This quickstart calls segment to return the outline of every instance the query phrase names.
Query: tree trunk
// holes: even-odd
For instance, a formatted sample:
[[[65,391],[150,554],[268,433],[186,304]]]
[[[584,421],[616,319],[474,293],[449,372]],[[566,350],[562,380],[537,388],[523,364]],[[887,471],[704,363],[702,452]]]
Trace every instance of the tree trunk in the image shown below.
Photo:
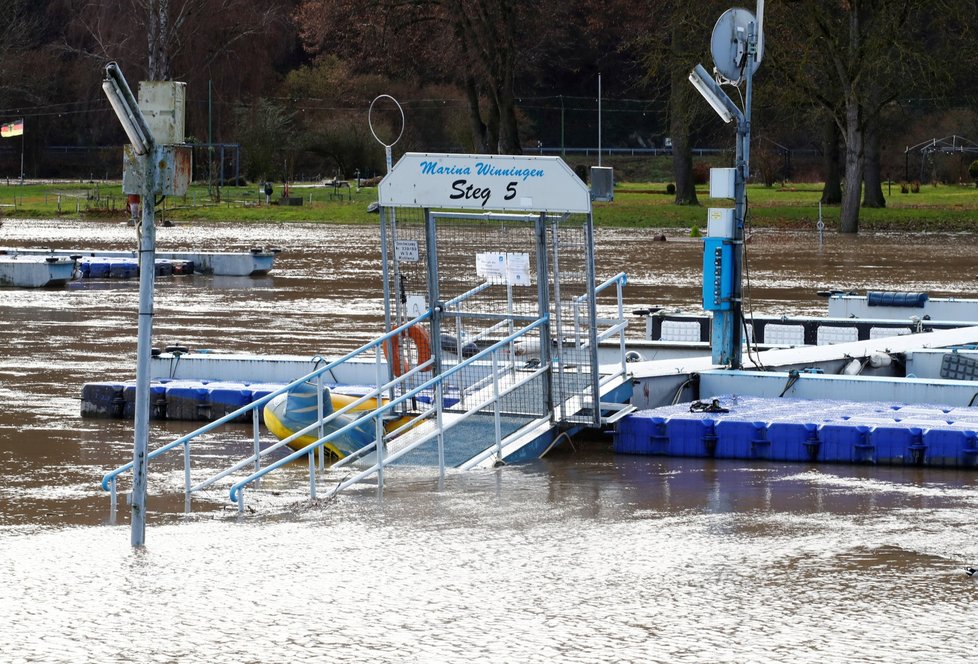
[[[172,67],[169,52],[170,41],[169,10],[169,0],[150,0],[147,4],[148,13],[147,30],[148,50],[147,73],[147,79],[152,81],[163,80],[170,80],[172,76]]]
[[[474,153],[481,154],[485,154],[489,152],[488,134],[488,128],[482,118],[478,92],[474,78],[470,75],[466,75],[464,83],[468,105],[468,110],[470,129],[472,134]]]
[[[511,91],[512,80],[510,75],[506,75],[502,90],[500,90],[498,107],[499,125],[498,154],[522,155],[522,150],[519,138],[518,124],[515,112],[515,104],[513,95]]]
[[[840,164],[841,157],[839,129],[833,117],[827,114],[824,120],[823,129],[823,170],[824,184],[821,201],[825,205],[837,205],[841,203],[842,199]]]
[[[672,161],[676,188],[675,205],[699,205],[696,192],[693,171],[693,159],[690,133],[693,111],[691,107],[692,97],[690,93],[692,87],[688,81],[686,70],[674,67],[670,79],[669,122],[673,156]],[[681,23],[674,28],[671,46],[673,56],[677,62],[681,61],[681,47],[686,43]]]
[[[882,179],[881,175],[879,118],[878,114],[867,118],[865,129],[864,162],[864,176],[863,207],[870,208],[886,208],[886,203],[882,188]]]
[[[845,170],[845,188],[840,215],[840,233],[858,233],[860,200],[863,178],[864,152],[863,139],[863,129],[861,121],[861,108],[855,95],[849,94],[846,101],[846,147]]]
[[[687,127],[677,127],[675,123],[670,123],[672,136],[673,168],[676,187],[675,205],[699,205],[695,188],[695,184],[692,171],[692,153]]]

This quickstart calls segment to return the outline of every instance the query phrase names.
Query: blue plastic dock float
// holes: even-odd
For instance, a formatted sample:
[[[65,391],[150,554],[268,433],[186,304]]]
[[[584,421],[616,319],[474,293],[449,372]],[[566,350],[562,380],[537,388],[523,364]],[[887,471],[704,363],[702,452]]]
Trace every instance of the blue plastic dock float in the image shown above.
[[[978,408],[952,408],[947,406],[872,402],[721,396],[705,402],[688,403],[636,412],[619,422],[614,437],[614,452],[628,454],[802,462],[849,463],[978,468]]]
[[[139,272],[138,259],[134,258],[103,256],[83,256],[78,259],[78,269],[82,278],[91,279],[130,279],[138,277]],[[192,260],[157,258],[155,262],[156,275],[161,277],[192,274],[195,268]]]
[[[151,418],[156,419],[191,421],[213,421],[284,387],[284,383],[276,383],[186,379],[156,379],[151,382]],[[85,417],[119,419],[132,419],[134,414],[135,381],[105,381],[85,384],[82,389],[81,402],[81,414]],[[375,390],[372,386],[327,383],[323,384],[334,393],[357,397],[364,396]],[[457,389],[447,388],[443,404],[449,408],[459,402]],[[420,394],[418,402],[431,403],[432,394]],[[251,415],[247,416],[237,421],[250,421]]]

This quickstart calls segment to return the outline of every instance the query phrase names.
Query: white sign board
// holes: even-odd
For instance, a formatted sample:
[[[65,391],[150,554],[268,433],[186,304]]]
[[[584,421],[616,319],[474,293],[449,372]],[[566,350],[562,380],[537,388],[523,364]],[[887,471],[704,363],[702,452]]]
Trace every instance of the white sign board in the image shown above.
[[[529,253],[517,253],[485,252],[476,255],[476,274],[490,283],[505,284],[516,286],[530,286]]]
[[[591,201],[589,189],[560,157],[406,153],[379,184],[380,204],[386,207],[414,207],[485,210],[570,212],[587,214],[591,212]]]
[[[398,262],[419,262],[419,245],[417,240],[399,240],[395,242],[395,257]]]
[[[507,283],[516,286],[526,286],[530,285],[529,259],[529,253],[507,253]]]
[[[413,295],[407,297],[405,304],[406,314],[409,319],[415,318],[423,314],[427,309],[425,298],[423,296]]]

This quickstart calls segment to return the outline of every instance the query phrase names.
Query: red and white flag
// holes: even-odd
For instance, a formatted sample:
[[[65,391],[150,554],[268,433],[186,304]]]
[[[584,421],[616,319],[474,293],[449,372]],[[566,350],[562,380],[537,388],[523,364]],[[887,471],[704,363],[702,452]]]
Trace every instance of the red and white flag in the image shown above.
[[[0,126],[0,137],[5,138],[10,138],[23,135],[24,131],[24,120],[20,119]]]

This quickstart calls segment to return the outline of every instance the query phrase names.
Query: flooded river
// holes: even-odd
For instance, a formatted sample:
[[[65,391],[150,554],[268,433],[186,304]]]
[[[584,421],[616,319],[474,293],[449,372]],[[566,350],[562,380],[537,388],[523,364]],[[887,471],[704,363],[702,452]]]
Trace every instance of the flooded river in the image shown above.
[[[427,471],[409,471],[390,480],[382,502],[367,488],[315,507],[286,496],[248,494],[253,512],[240,518],[221,492],[197,502],[189,515],[179,502],[150,495],[146,548],[131,550],[126,509],[110,523],[108,498],[98,485],[103,472],[132,459],[132,423],[79,418],[82,383],[134,375],[137,284],[101,281],[50,290],[0,289],[0,662],[454,662],[868,662],[974,662],[970,617],[978,597],[978,584],[962,568],[978,563],[973,517],[978,506],[978,472],[629,457],[611,455],[609,437],[580,441],[529,465],[449,476],[442,491]],[[160,249],[245,250],[258,246],[283,248],[272,275],[263,278],[177,277],[157,280],[155,344],[258,353],[334,354],[350,350],[382,331],[377,228],[311,224],[199,224],[158,230]],[[822,249],[813,233],[760,231],[749,244],[748,264],[755,313],[807,314],[825,310],[815,290],[882,288],[929,291],[932,296],[978,296],[975,235],[868,235],[850,239],[828,233]],[[658,305],[695,311],[700,295],[702,245],[675,232],[653,243],[654,231],[598,230],[598,278],[628,272],[627,307]],[[0,246],[134,249],[134,230],[122,224],[4,219]],[[153,441],[162,442],[191,429],[186,423],[153,423]],[[219,466],[227,451],[216,445],[213,463]],[[228,431],[222,443],[231,446],[241,432]]]

